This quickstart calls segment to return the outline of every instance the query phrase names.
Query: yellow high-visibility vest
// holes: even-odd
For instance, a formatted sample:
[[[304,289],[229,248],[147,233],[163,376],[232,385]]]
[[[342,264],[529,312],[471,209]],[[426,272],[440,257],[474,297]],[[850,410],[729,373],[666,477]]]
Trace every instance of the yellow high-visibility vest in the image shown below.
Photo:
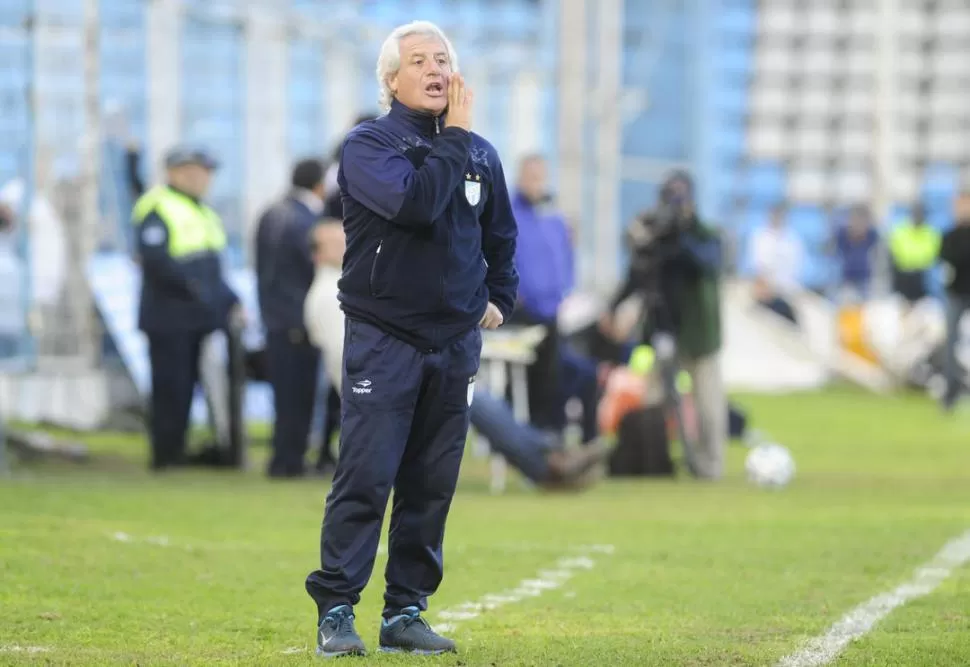
[[[936,261],[940,248],[942,236],[939,231],[928,224],[917,226],[906,220],[891,232],[889,247],[894,263],[901,272],[915,272],[929,269]]]
[[[168,228],[168,252],[176,260],[207,252],[219,253],[226,247],[226,238],[219,215],[205,204],[198,204],[186,196],[166,186],[156,186],[140,197],[133,208],[132,223],[139,226],[152,211],[156,212]]]

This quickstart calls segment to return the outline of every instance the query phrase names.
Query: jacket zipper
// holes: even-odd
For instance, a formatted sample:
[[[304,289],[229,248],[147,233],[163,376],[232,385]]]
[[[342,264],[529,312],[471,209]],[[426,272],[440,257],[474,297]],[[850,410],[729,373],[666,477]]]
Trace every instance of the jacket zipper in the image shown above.
[[[375,294],[375,283],[377,272],[378,262],[383,243],[383,239],[381,239],[375,253],[370,274],[370,292],[373,297]]]
[[[440,305],[443,310],[447,304],[446,302],[445,287],[446,282],[445,277],[445,271],[443,271],[439,277],[440,287]],[[449,235],[445,263],[445,267],[447,267],[447,258],[451,257],[452,243],[452,239],[449,233]]]
[[[445,279],[443,271],[439,277],[440,303],[443,310],[446,303],[445,298]],[[440,118],[436,116],[434,119],[434,135],[436,136],[440,135]],[[432,336],[433,344],[437,345],[439,333],[436,327],[432,329]],[[451,239],[449,235],[448,250],[448,256],[450,256],[451,244]],[[431,353],[435,352],[435,348],[432,348],[427,351]]]

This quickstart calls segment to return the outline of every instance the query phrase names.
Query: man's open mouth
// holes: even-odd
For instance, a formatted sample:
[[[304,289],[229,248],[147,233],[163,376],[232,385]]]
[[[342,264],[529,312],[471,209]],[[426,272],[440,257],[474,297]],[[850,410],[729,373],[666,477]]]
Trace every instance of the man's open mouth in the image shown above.
[[[426,93],[434,95],[441,94],[444,89],[443,83],[437,81],[428,84],[425,89]]]

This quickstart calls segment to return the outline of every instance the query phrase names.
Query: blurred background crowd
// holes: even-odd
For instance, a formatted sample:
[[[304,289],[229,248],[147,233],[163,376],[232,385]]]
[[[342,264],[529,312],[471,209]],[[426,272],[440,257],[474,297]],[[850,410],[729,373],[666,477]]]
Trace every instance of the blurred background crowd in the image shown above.
[[[569,333],[605,328],[596,319],[628,271],[630,222],[656,206],[661,185],[676,169],[691,175],[695,209],[720,232],[726,251],[723,280],[724,376],[728,387],[775,391],[847,380],[878,392],[912,385],[930,389],[950,407],[956,398],[944,382],[947,330],[956,362],[961,363],[960,311],[946,320],[954,266],[939,261],[943,235],[961,220],[970,222],[970,118],[965,109],[970,80],[970,10],[962,0],[108,0],[6,0],[0,4],[0,394],[3,417],[103,429],[148,393],[147,355],[134,322],[138,295],[131,212],[139,193],[165,179],[163,158],[176,144],[200,145],[220,163],[206,200],[222,218],[228,240],[224,263],[248,312],[247,345],[258,349],[262,336],[252,278],[254,226],[264,210],[288,191],[295,162],[312,156],[333,163],[341,139],[360,117],[378,110],[374,66],[380,44],[394,26],[422,17],[443,27],[460,54],[464,76],[476,90],[475,130],[497,146],[522,217],[553,219],[562,237],[527,237],[519,260],[528,288],[554,275],[559,296],[541,307]],[[269,420],[272,401],[265,383],[253,382],[247,391],[246,418]],[[587,406],[584,440],[595,436],[595,395]],[[596,374],[566,350],[554,363]],[[532,411],[541,431],[560,419]],[[530,386],[540,385],[549,365],[529,373]],[[323,186],[334,189],[332,170]]]

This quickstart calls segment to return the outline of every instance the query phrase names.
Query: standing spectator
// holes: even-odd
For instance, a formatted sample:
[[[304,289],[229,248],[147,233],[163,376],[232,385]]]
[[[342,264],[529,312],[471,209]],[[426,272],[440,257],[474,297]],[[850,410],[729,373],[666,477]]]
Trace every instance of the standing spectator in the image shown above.
[[[970,308],[970,189],[958,195],[954,208],[955,226],[942,237],[940,256],[944,266],[947,301],[947,331],[945,347],[945,374],[947,382],[947,388],[943,398],[943,405],[946,410],[951,410],[960,394],[962,382],[956,357],[956,349],[960,339],[960,323],[963,316]]]
[[[295,164],[291,178],[291,191],[280,201],[271,206],[259,219],[255,237],[255,259],[258,297],[262,321],[266,329],[266,358],[268,377],[273,388],[275,417],[272,441],[273,452],[267,474],[275,478],[301,477],[305,474],[304,462],[318,384],[319,351],[308,338],[303,319],[303,304],[314,278],[314,265],[310,251],[310,232],[323,213],[325,167],[320,160],[308,159]]]
[[[872,218],[868,207],[860,205],[851,210],[847,224],[838,228],[836,233],[835,244],[841,266],[841,275],[842,287],[856,296],[856,300],[865,301],[870,297],[873,257],[879,238],[872,222]]]
[[[889,247],[893,271],[893,291],[903,297],[908,303],[913,304],[928,295],[927,274],[937,260],[941,242],[941,233],[927,223],[925,208],[920,204],[915,204],[912,210],[912,217],[897,225],[890,234]]]
[[[794,296],[801,288],[801,277],[805,253],[804,246],[800,238],[786,224],[787,208],[780,204],[772,210],[769,223],[755,231],[751,239],[750,249],[752,262],[755,272],[755,299],[762,305],[794,323],[797,319],[792,302]]]
[[[26,211],[25,230],[29,238],[26,266],[29,273],[30,307],[41,315],[46,320],[53,318],[68,282],[68,247],[64,224],[53,204],[40,191],[34,191]],[[6,183],[0,190],[0,202],[16,213],[22,212],[27,185],[23,179],[17,178]]]
[[[517,188],[512,200],[513,210],[519,231],[516,249],[515,264],[520,277],[518,302],[509,324],[543,325],[547,335],[536,348],[536,360],[527,368],[531,422],[538,428],[560,433],[565,425],[564,401],[561,392],[563,362],[557,316],[561,303],[574,286],[574,256],[568,228],[562,215],[553,205],[547,186],[547,170],[545,161],[541,156],[532,155],[523,159],[519,168]]]

